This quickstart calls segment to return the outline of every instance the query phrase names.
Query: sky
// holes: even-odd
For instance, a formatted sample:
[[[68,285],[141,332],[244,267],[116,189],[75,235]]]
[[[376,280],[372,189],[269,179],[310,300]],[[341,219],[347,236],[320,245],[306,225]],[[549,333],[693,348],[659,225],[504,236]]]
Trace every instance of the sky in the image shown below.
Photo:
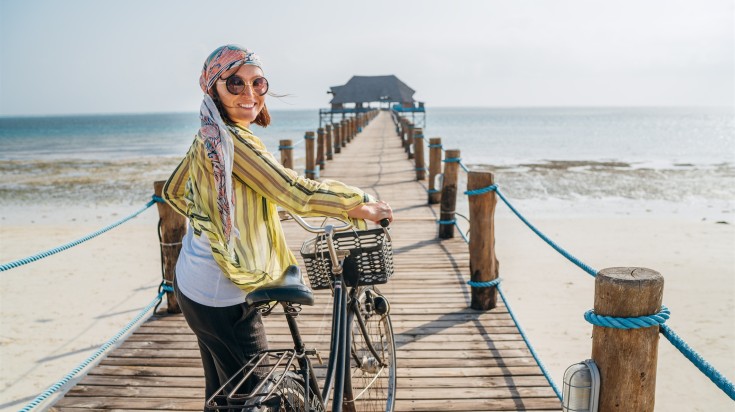
[[[0,116],[111,113],[197,112],[201,101],[198,79],[204,59],[215,48],[228,42],[248,47],[260,55],[272,91],[289,96],[267,100],[270,109],[310,109],[329,106],[328,87],[344,84],[354,75],[395,75],[416,91],[414,98],[431,107],[683,106],[735,106],[735,0],[477,0],[423,0],[350,2],[335,0],[285,1],[208,1],[138,0],[112,1],[82,0],[49,1],[29,0],[0,0]]]

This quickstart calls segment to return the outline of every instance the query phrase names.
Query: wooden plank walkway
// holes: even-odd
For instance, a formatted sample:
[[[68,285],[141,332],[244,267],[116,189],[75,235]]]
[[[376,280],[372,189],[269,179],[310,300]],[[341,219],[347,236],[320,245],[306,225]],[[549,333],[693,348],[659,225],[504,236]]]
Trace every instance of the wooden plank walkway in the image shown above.
[[[501,301],[499,307],[490,312],[479,312],[469,309],[469,288],[466,284],[469,272],[468,247],[461,238],[440,241],[436,238],[438,209],[427,205],[426,185],[416,181],[413,163],[407,159],[388,112],[381,112],[334,160],[327,163],[321,177],[337,179],[368,190],[381,199],[388,201],[396,213],[392,227],[396,272],[392,280],[380,288],[390,301],[393,326],[396,334],[398,373],[397,411],[517,411],[560,410],[559,402],[534,361]],[[53,410],[63,411],[88,410],[203,410],[203,373],[195,339],[181,315],[153,317],[108,356],[58,402]],[[317,306],[303,308],[299,321],[308,347],[317,347],[326,356],[329,338],[331,294],[320,290],[316,294]],[[287,346],[290,336],[282,316],[272,315],[265,320],[271,348]],[[308,234],[291,221],[283,224],[290,244],[296,252]]]

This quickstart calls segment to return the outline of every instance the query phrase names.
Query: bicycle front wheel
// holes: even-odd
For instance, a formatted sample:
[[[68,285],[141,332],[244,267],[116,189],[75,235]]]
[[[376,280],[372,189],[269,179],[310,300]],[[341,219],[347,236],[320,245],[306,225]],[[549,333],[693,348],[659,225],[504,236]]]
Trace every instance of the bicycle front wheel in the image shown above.
[[[396,353],[394,337],[389,312],[389,306],[387,301],[374,286],[366,286],[359,289],[356,305],[352,305],[353,310],[349,311],[348,322],[351,332],[351,375],[352,393],[357,411],[381,412],[392,412],[395,406],[396,384]]]

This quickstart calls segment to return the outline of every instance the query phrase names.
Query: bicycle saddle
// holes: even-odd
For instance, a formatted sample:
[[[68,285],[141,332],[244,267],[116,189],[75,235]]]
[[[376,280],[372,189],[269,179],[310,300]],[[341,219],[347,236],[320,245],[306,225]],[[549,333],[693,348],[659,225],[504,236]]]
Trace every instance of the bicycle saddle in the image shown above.
[[[246,300],[249,305],[257,305],[273,301],[288,302],[310,306],[314,304],[314,299],[312,291],[308,286],[304,284],[301,274],[300,269],[297,265],[289,265],[280,278],[272,282],[259,287],[247,294]]]

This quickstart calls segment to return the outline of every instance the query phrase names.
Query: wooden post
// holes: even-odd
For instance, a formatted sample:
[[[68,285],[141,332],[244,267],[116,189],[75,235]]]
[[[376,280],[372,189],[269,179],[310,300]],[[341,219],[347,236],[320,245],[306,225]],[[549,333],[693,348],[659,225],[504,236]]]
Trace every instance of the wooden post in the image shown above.
[[[497,201],[495,191],[482,194],[469,196],[470,226],[470,240],[469,244],[471,281],[476,282],[488,282],[498,278],[498,262],[495,255],[494,222],[494,214]],[[496,307],[497,292],[495,287],[471,287],[471,308],[478,310],[488,310]],[[489,172],[477,172],[473,171],[468,173],[467,190],[474,190],[481,189],[494,184],[494,175]]]
[[[411,122],[410,120],[406,120],[403,126],[403,132],[401,135],[401,139],[403,143],[403,150],[405,150],[407,154],[408,152],[408,135],[412,133],[411,130]]]
[[[408,123],[408,128],[406,144],[405,151],[406,149],[408,159],[412,159],[414,158],[414,154],[412,149],[413,143],[413,136],[414,126],[412,123]]]
[[[405,136],[405,118],[401,117],[399,117],[399,127],[398,132],[400,140],[401,138],[402,148],[404,145],[405,139],[404,134]]]
[[[334,153],[338,153],[337,154],[341,153],[342,141],[341,143],[342,135],[342,131],[341,124],[339,123],[335,123],[334,126]]]
[[[340,122],[340,142],[342,147],[346,147],[347,143],[348,143],[347,130],[347,120],[345,119]]]
[[[305,139],[306,157],[306,167],[305,174],[306,178],[311,179],[316,179],[315,150],[315,139],[313,131],[307,131],[304,138]]]
[[[436,186],[436,176],[441,173],[442,150],[441,147],[441,138],[437,137],[438,138],[430,138],[429,151],[429,179],[428,204],[438,204],[441,198],[441,191]]]
[[[181,248],[181,243],[186,231],[186,219],[167,204],[158,202],[157,206],[160,221],[159,226],[161,245],[161,254],[163,270],[163,274],[166,284],[173,286],[176,264]],[[167,292],[167,313],[180,313],[181,311],[174,293]],[[154,181],[154,194],[159,197],[163,196],[162,192],[165,181]]]
[[[326,153],[326,159],[329,160],[333,160],[333,147],[332,138],[333,134],[332,125],[327,123],[326,128],[326,139],[325,143]]]
[[[601,380],[599,412],[624,411],[652,412],[654,407],[659,328],[653,327],[626,330],[593,326],[592,358],[600,370]],[[630,267],[615,267],[601,270],[597,275],[595,283],[594,311],[596,315],[619,317],[635,317],[655,314],[659,312],[662,302],[664,279],[661,274],[651,269]]]
[[[425,163],[424,152],[424,138],[422,128],[414,128],[414,134],[413,138],[414,144],[415,159],[416,179],[419,181],[425,180],[427,171]]]
[[[454,223],[449,223],[455,221],[455,213],[459,162],[449,162],[444,164],[444,175],[441,196],[440,217],[440,221],[448,223],[439,224],[439,237],[442,239],[454,238]],[[446,159],[460,158],[460,150],[446,150]]]
[[[293,149],[292,140],[287,139],[285,140],[279,140],[279,148],[280,154],[281,164],[287,168],[293,169]]]
[[[325,169],[325,162],[326,164],[325,157],[325,133],[323,128],[318,128],[317,133],[317,143],[316,164],[320,167],[320,172]]]

